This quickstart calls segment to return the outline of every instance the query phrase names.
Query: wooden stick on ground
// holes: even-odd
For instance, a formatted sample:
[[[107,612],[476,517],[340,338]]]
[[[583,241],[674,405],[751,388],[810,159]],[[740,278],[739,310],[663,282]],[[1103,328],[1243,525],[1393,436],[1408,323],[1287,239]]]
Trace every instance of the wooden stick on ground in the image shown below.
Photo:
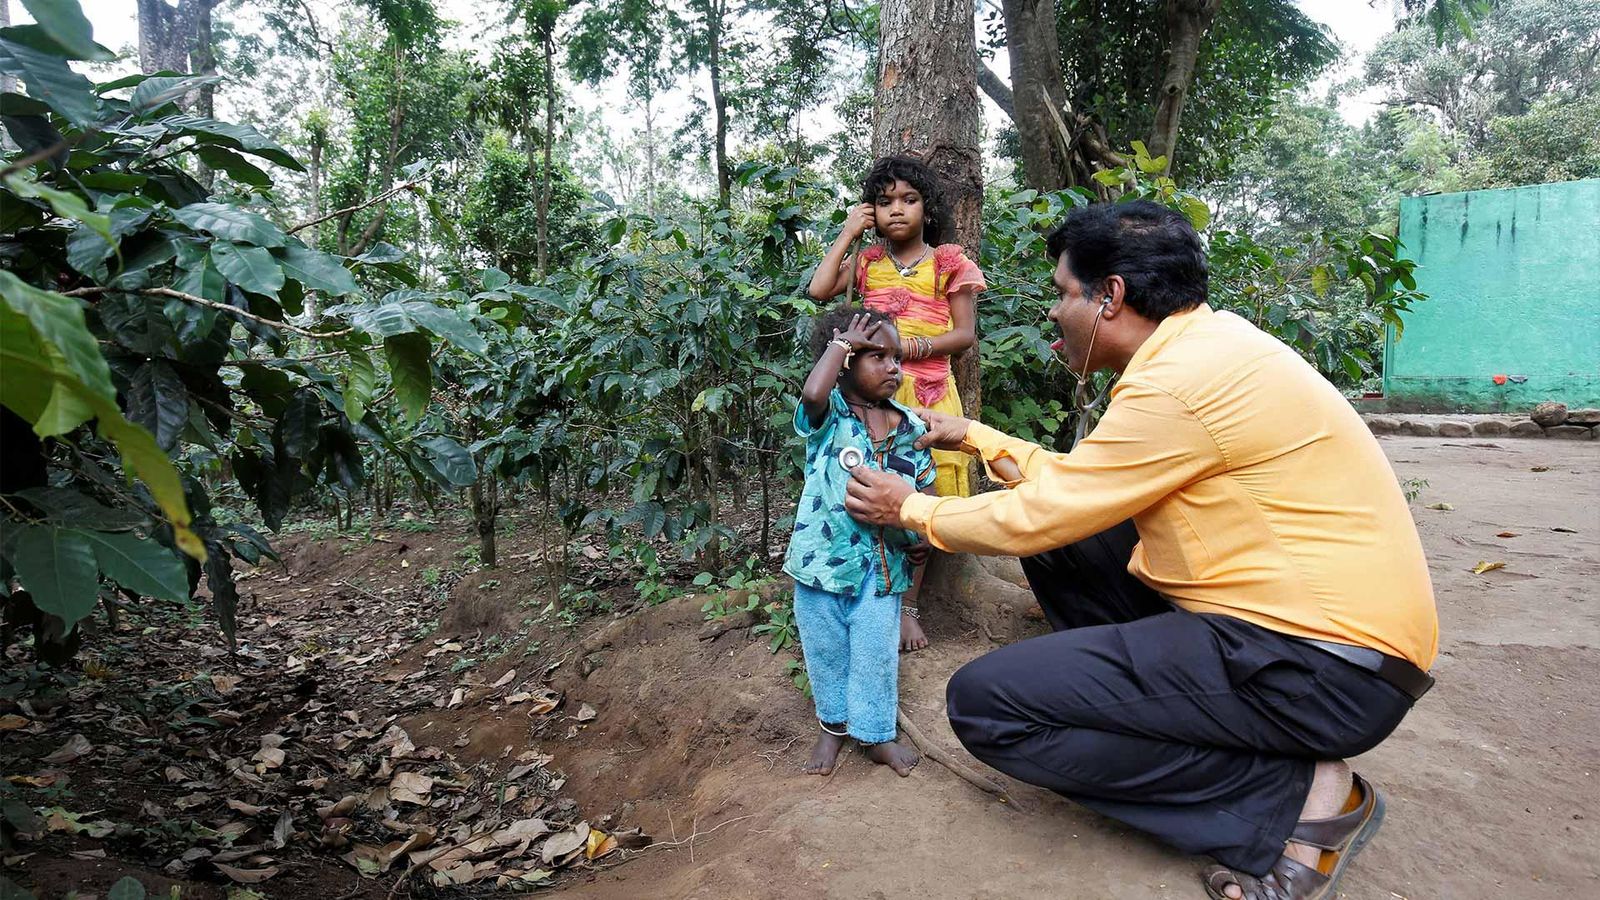
[[[1001,802],[1016,807],[1016,802],[1011,798],[1002,785],[979,774],[963,764],[934,743],[912,722],[903,709],[899,708],[897,712],[897,720],[901,729],[924,755],[937,762],[959,777],[995,797]]]

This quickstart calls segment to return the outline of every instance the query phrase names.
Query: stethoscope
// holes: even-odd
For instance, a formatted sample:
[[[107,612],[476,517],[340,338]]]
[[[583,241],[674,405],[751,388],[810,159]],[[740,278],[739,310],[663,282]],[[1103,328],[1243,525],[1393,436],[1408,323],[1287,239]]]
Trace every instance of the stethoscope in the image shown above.
[[[1091,395],[1091,382],[1089,378],[1089,367],[1099,326],[1113,299],[1108,295],[1104,295],[1100,302],[1101,309],[1095,319],[1083,365],[1084,372],[1077,372],[1063,359],[1063,365],[1076,380],[1074,391],[1074,401],[1079,413],[1075,429],[1074,447],[1083,440],[1087,433],[1091,417],[1097,416],[1116,380],[1114,375],[1098,393]]]

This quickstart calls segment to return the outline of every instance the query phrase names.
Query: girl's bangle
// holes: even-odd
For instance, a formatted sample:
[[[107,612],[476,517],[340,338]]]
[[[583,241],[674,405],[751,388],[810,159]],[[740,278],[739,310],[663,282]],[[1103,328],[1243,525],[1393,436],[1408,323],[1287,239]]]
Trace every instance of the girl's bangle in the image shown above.
[[[844,350],[847,355],[853,351],[853,346],[849,341],[842,338],[836,338],[828,342],[832,345]]]

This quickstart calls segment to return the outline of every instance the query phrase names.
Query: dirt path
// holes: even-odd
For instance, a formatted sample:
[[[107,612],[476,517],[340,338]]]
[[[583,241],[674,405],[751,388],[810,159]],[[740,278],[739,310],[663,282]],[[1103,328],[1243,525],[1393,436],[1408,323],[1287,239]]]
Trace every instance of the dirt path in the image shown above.
[[[1387,743],[1355,764],[1391,794],[1390,816],[1383,834],[1356,866],[1342,896],[1355,899],[1600,896],[1600,723],[1600,605],[1593,588],[1600,573],[1600,445],[1548,441],[1460,442],[1397,437],[1382,439],[1400,477],[1429,482],[1413,505],[1434,574],[1443,634],[1437,686]],[[743,696],[720,700],[762,723],[769,740],[728,739],[711,759],[685,746],[683,791],[635,797],[626,809],[670,845],[650,850],[563,893],[574,898],[692,897],[787,898],[802,895],[841,898],[1199,897],[1195,860],[1181,857],[1116,824],[1043,792],[1013,784],[1022,810],[1001,805],[929,762],[903,781],[853,755],[832,779],[821,781],[793,774],[804,750],[805,710],[792,690],[772,686],[773,667],[737,635],[720,654],[703,658],[727,669],[686,673],[692,683],[742,684]],[[960,753],[942,715],[943,685],[951,670],[993,645],[981,632],[943,634],[935,622],[936,647],[905,661],[902,703],[931,738]],[[588,758],[623,773],[632,763],[597,750]],[[1503,569],[1472,575],[1479,561],[1506,563]],[[671,636],[660,639],[659,653],[674,652]]]

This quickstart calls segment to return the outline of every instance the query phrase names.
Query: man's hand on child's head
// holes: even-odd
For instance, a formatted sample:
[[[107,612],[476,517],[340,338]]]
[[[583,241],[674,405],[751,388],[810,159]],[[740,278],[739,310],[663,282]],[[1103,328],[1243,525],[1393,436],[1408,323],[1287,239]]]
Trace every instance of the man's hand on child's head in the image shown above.
[[[852,517],[865,524],[887,527],[904,527],[900,518],[900,509],[906,497],[915,492],[915,488],[899,475],[861,465],[851,469],[852,478],[846,487],[845,508]]]
[[[932,448],[949,451],[960,451],[972,420],[923,408],[914,411],[927,427],[926,433],[916,439],[914,446],[919,450]]]

